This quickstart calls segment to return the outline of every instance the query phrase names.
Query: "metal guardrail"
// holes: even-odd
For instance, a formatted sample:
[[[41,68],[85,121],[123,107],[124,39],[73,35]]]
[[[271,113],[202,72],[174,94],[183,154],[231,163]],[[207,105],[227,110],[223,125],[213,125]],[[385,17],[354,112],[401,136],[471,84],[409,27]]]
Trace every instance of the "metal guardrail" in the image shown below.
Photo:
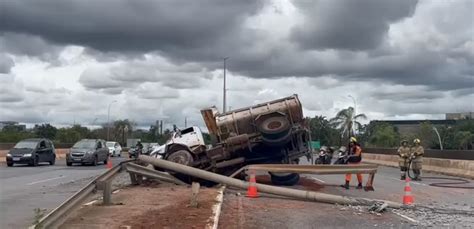
[[[98,190],[100,190],[105,187],[99,187],[101,183],[110,182],[122,169],[122,165],[130,162],[134,160],[128,160],[122,162],[100,175],[90,182],[84,187],[78,191],[72,196],[66,200],[60,205],[45,216],[40,219],[38,223],[30,227],[31,229],[50,228],[56,228],[67,219],[68,215],[72,213],[77,207],[81,206],[80,204],[86,200],[89,196],[91,194]]]
[[[179,185],[185,185],[187,184],[167,173],[158,171],[139,165],[133,163],[129,163],[125,165],[124,164],[124,169],[128,172],[129,172],[131,176],[136,175],[158,180]],[[135,179],[137,183],[141,182],[138,177],[134,177],[134,178],[131,177],[132,181],[132,183]]]

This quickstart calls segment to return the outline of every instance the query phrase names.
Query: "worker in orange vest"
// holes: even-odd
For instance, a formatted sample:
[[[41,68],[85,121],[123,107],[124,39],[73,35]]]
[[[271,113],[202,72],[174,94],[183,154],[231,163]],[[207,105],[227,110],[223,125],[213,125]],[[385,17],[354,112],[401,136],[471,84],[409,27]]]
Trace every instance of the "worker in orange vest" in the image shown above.
[[[361,162],[362,158],[362,149],[360,145],[355,137],[351,137],[350,139],[349,148],[348,161],[347,159],[348,164],[357,164]],[[345,188],[345,189],[349,189],[349,184],[351,180],[352,174],[348,173],[345,177],[345,184],[341,186]],[[358,184],[357,189],[361,189],[363,188],[362,184],[363,180],[362,178],[362,174],[359,173],[355,176],[357,176]]]

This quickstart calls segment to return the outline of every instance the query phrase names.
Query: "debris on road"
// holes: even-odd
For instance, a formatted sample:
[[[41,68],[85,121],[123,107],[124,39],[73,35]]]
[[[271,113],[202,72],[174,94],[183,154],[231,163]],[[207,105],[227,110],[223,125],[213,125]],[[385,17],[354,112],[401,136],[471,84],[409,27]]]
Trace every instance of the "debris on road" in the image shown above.
[[[474,211],[471,210],[472,215],[466,214],[461,214],[457,211],[451,212],[447,211],[443,213],[439,213],[435,212],[427,208],[420,208],[416,209],[392,209],[391,211],[396,214],[419,226],[424,227],[449,227],[449,228],[453,227],[460,228],[464,227],[467,228],[471,228],[474,224]],[[467,211],[469,209],[464,209]]]

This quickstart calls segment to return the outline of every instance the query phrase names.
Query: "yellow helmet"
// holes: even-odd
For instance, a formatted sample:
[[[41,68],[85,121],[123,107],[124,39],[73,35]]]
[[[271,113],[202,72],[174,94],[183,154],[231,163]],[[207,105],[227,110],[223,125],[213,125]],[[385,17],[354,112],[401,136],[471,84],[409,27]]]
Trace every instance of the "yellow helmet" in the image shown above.
[[[351,137],[350,140],[350,142],[352,142],[356,143],[357,141],[358,140],[354,137]]]
[[[416,140],[415,138],[413,142],[416,144],[420,144],[421,143],[420,139],[416,138]]]

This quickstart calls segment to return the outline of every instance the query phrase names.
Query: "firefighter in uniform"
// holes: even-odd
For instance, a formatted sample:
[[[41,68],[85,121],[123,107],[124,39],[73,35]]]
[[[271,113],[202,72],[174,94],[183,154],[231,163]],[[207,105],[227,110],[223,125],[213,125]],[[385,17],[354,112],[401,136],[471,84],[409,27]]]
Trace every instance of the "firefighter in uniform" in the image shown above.
[[[358,143],[356,138],[351,136],[349,146],[349,155],[347,160],[348,164],[357,164],[361,162],[362,158],[362,150],[359,143]],[[345,185],[340,185],[346,189],[349,189],[349,184],[351,180],[352,174],[348,173],[345,177]],[[359,174],[356,174],[358,182],[358,184],[357,189],[361,189],[363,188],[362,183],[363,182],[362,178],[362,174],[358,173]]]
[[[421,147],[421,141],[418,139],[414,139],[414,145],[411,150],[412,169],[414,173],[415,177],[412,179],[415,180],[421,181],[420,174],[421,176],[422,164],[422,158],[424,153],[424,149],[422,145]]]
[[[408,146],[408,142],[407,140],[403,140],[401,143],[401,145],[398,149],[399,160],[399,164],[401,176],[401,180],[405,180],[406,178],[406,174],[408,170],[410,157],[411,153],[410,152],[410,147]]]

